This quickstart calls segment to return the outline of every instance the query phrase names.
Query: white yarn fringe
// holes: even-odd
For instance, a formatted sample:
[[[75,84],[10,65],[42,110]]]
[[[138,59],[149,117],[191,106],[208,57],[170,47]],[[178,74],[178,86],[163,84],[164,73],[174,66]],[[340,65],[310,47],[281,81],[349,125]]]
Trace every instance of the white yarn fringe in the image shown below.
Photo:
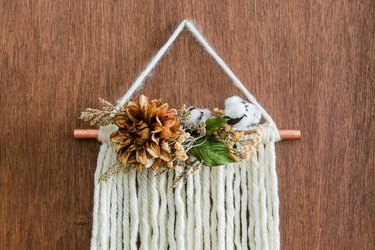
[[[181,183],[174,189],[170,188],[175,175],[172,170],[166,174],[156,177],[152,170],[146,170],[141,173],[137,173],[133,170],[126,174],[120,174],[103,183],[99,183],[99,177],[115,163],[116,155],[108,139],[109,132],[103,132],[103,127],[99,136],[103,143],[100,149],[95,179],[93,222],[91,249],[149,249],[257,249],[280,249],[279,218],[279,203],[277,189],[277,179],[275,165],[275,143],[271,140],[264,140],[258,151],[254,151],[250,160],[235,164],[211,168],[205,167],[189,176],[186,184]]]

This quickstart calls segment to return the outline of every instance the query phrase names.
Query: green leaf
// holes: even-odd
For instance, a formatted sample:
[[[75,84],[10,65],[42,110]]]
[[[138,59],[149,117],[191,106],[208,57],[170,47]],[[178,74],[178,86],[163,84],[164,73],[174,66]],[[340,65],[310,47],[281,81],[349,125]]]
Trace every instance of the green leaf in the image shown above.
[[[236,162],[229,156],[229,149],[223,142],[219,141],[214,138],[210,137],[205,137],[197,140],[194,144],[197,145],[190,149],[189,153],[194,156],[200,161],[202,161],[204,165],[211,167],[218,166],[226,164]]]
[[[206,122],[206,134],[208,135],[212,135],[218,130],[223,127],[223,125],[227,123],[229,119],[230,118],[220,117],[210,117],[212,118],[208,118]]]

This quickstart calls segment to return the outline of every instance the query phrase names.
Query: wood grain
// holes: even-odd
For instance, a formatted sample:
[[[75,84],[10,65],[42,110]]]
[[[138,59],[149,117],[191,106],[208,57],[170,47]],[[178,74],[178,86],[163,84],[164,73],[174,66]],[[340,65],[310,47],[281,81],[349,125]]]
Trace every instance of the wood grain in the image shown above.
[[[281,243],[283,249],[374,249],[375,217],[374,155],[375,141],[374,103],[375,93],[375,2],[370,0],[354,1],[301,1],[297,0],[275,1],[252,0],[226,1],[203,0],[199,1],[122,1],[118,0],[90,1],[53,1],[41,0],[21,1],[1,0],[0,8],[0,249],[88,249],[91,231],[91,216],[93,201],[93,177],[99,144],[91,140],[74,140],[72,134],[74,127],[88,127],[78,120],[79,112],[87,107],[96,106],[98,96],[113,101],[121,96],[152,56],[163,44],[183,18],[194,19],[212,45],[274,118],[280,128],[297,128],[303,131],[302,141],[280,142],[277,147],[279,184],[281,207]],[[223,73],[188,33],[184,34],[146,83],[143,93],[153,97],[160,97],[173,105],[188,104],[211,107],[221,106],[224,98],[237,93]]]

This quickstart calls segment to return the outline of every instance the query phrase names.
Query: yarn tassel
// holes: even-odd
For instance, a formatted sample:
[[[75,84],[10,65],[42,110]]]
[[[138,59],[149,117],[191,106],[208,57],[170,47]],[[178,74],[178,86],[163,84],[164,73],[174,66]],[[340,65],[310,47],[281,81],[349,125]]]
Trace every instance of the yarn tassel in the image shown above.
[[[100,244],[99,239],[99,231],[100,227],[99,220],[99,200],[101,199],[100,195],[102,186],[95,183],[99,183],[99,179],[103,172],[104,164],[104,160],[109,150],[109,146],[105,143],[101,145],[100,150],[97,161],[97,166],[94,177],[95,186],[94,187],[94,197],[93,218],[92,234],[91,243],[91,249],[95,250],[99,248]],[[109,167],[104,167],[107,168]]]
[[[130,249],[134,250],[138,249],[137,244],[139,226],[139,222],[138,197],[138,192],[136,184],[136,174],[134,169],[131,169],[128,174],[129,174],[129,190],[131,195],[129,196],[130,206]]]
[[[186,238],[185,231],[185,210],[186,202],[184,202],[184,196],[182,190],[184,183],[180,182],[179,182],[176,187],[174,191],[175,191],[175,199],[176,219],[176,223],[175,234],[177,246],[177,249],[182,250],[186,249],[185,248],[185,236]],[[181,172],[181,170],[177,170],[175,175],[179,175]]]
[[[123,220],[122,224],[123,226],[122,235],[122,239],[123,249],[130,249],[130,229],[129,231],[130,225],[130,205],[129,200],[130,202],[130,197],[129,188],[130,190],[129,181],[129,175],[122,175],[123,183],[124,183],[123,188]]]
[[[168,236],[168,244],[171,250],[172,249],[177,249],[177,247],[175,235],[175,226],[176,212],[175,207],[174,190],[171,188],[175,177],[175,173],[173,171],[169,171],[168,174],[168,183],[166,187],[167,191],[167,195],[168,217],[168,224],[167,228]]]
[[[113,181],[102,184],[98,183],[98,185],[101,185],[100,192],[99,209],[98,217],[99,231],[98,233],[99,243],[98,249],[109,249],[110,245],[110,230],[111,198],[111,192]],[[115,153],[111,147],[108,147],[108,149],[104,156],[104,159],[102,167],[102,171],[103,173],[112,167],[115,162]]]
[[[240,164],[234,164],[233,166],[235,171],[234,176],[234,186],[233,190],[234,196],[234,226],[235,230],[234,233],[234,237],[235,249],[240,249],[242,248],[241,237],[241,220],[240,215],[241,193],[240,186],[241,182],[240,169]]]
[[[235,214],[234,205],[234,197],[233,199],[234,193],[233,183],[234,173],[234,168],[233,164],[231,164],[224,167],[224,168],[226,175],[226,219],[227,217],[226,224],[226,250],[230,250],[234,249],[234,218]]]
[[[252,162],[253,162],[253,166],[258,169],[258,183],[260,194],[259,193],[259,197],[260,221],[260,229],[261,249],[269,249],[268,235],[267,222],[267,217],[268,217],[266,201],[267,197],[265,182],[265,167],[261,167],[264,166],[268,166],[265,162],[265,146],[266,145],[263,144],[259,145],[258,154],[258,161],[255,161],[255,156],[254,158]]]
[[[240,165],[240,169],[241,183],[240,182],[241,190],[241,220],[241,237],[242,249],[247,249],[248,243],[247,238],[248,240],[248,235],[247,231],[248,223],[247,209],[248,205],[248,195],[247,186],[248,188],[247,179],[247,174],[249,166],[248,166],[247,162],[244,161],[239,164]],[[250,182],[248,186],[252,185]]]
[[[205,167],[189,176],[186,184],[180,182],[175,189],[171,188],[174,179],[182,170],[168,172],[157,177],[153,171],[148,169],[140,173],[136,173],[134,169],[130,169],[126,174],[121,173],[105,182],[99,182],[99,177],[116,163],[116,154],[108,141],[104,139],[100,148],[95,175],[93,218],[91,249],[138,249],[140,238],[140,249],[235,249],[276,250],[280,249],[279,216],[278,212],[279,206],[275,160],[275,143],[265,138],[258,148],[252,152],[251,158],[247,161],[213,168]]]
[[[280,244],[279,221],[279,203],[277,183],[276,165],[275,158],[276,158],[275,153],[275,146],[274,142],[269,142],[266,146],[265,162],[265,166],[267,170],[266,173],[267,204],[268,218],[267,224],[268,224],[269,237],[270,249],[274,249],[276,250],[280,249]]]
[[[160,195],[160,200],[159,217],[158,221],[159,231],[159,237],[160,241],[159,244],[160,249],[167,249],[168,244],[167,239],[167,187],[168,189],[167,182],[167,174],[159,175],[161,176],[157,179],[159,180],[158,186],[158,190]]]
[[[225,191],[225,168],[228,166],[219,166],[221,167],[217,167],[217,183],[216,188],[217,186],[216,192],[217,198],[217,214],[218,222],[217,226],[218,238],[218,248],[216,249],[223,250],[225,249],[225,232],[226,228],[225,207],[225,195],[224,197]]]
[[[201,183],[201,175],[198,171],[193,174],[194,184],[194,191],[195,195],[194,202],[195,225],[195,232],[194,236],[195,240],[195,250],[199,250],[203,249],[202,234],[202,207],[201,205],[202,201],[201,194],[202,196]]]
[[[210,215],[211,200],[210,195],[210,175],[211,169],[209,168],[203,168],[202,171],[203,178],[202,183],[202,200],[203,206],[201,212],[202,210],[203,231],[204,245],[204,249],[211,249],[211,243],[210,222],[211,224]]]
[[[186,249],[190,250],[194,249],[194,231],[195,227],[194,223],[195,223],[194,202],[194,181],[193,176],[189,176],[191,177],[187,179],[186,188],[187,199],[186,203],[187,207],[187,217],[186,234],[187,232],[186,239]]]
[[[160,208],[159,205],[159,194],[156,181],[157,181],[157,179],[154,172],[152,171],[148,171],[148,182],[150,187],[149,191],[151,204],[149,207],[149,215],[152,228],[151,246],[151,249],[153,248],[152,246],[158,246],[159,242],[159,222],[158,220]]]
[[[117,243],[116,239],[117,227],[117,188],[118,180],[117,176],[114,176],[113,181],[111,184],[110,194],[111,198],[110,209],[110,222],[111,220],[110,229],[110,248],[111,250],[116,249],[116,245]],[[121,220],[118,222],[121,223]]]
[[[139,234],[141,243],[140,248],[142,250],[148,250],[149,248],[149,233],[150,235],[149,223],[148,216],[149,218],[148,208],[149,204],[147,178],[147,171],[145,170],[138,174],[137,175],[139,193],[138,194],[138,206],[140,213],[139,215],[140,219],[140,223]]]
[[[211,245],[212,249],[218,249],[217,234],[218,219],[217,216],[217,196],[216,198],[217,191],[216,186],[217,188],[216,178],[217,168],[213,168],[215,169],[211,169],[210,177],[211,189],[211,201],[212,199],[211,206],[211,222],[210,226],[211,240]]]

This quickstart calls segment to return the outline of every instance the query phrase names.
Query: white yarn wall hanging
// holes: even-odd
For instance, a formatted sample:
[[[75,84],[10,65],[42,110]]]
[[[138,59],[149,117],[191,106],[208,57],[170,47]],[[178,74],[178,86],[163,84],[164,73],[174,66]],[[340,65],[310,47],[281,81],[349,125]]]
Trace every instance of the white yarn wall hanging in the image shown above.
[[[191,22],[184,20],[135,81],[116,106],[104,101],[102,110],[90,109],[82,113],[82,118],[100,125],[98,139],[101,143],[94,180],[95,184],[91,249],[228,249],[280,249],[279,216],[279,207],[275,155],[275,142],[280,141],[280,134],[272,118],[260,105]],[[143,96],[138,100],[131,101],[132,97],[185,28],[191,33],[231,79],[234,85],[244,93],[247,101],[235,96],[226,99],[224,111],[192,108],[183,108],[178,111],[171,109],[159,100],[151,100]],[[261,116],[265,122],[260,123]]]

